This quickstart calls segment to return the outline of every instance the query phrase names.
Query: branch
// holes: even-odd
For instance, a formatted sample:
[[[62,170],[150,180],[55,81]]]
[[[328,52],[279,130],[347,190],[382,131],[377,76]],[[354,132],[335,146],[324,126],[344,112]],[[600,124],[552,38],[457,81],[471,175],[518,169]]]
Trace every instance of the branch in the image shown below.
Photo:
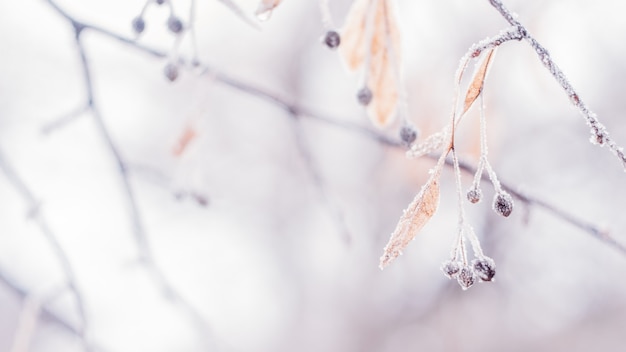
[[[405,149],[400,141],[391,138],[367,127],[342,120],[336,117],[323,114],[292,103],[285,99],[269,91],[233,77],[206,64],[201,64],[202,74],[210,76],[217,82],[251,96],[261,99],[291,115],[303,117],[352,133],[358,134],[382,145],[399,149]],[[528,196],[514,190],[513,186],[502,182],[502,188],[506,190],[519,200],[527,204],[542,208],[554,216],[601,240],[606,244],[625,254],[626,250],[624,246],[615,240],[597,226],[568,214],[565,210],[552,206],[540,199]],[[78,22],[61,9],[56,6],[52,0],[47,0],[64,17],[72,23],[79,23],[83,29],[90,30],[156,58],[167,58],[167,53],[161,50],[149,47],[107,29],[100,27]],[[540,47],[538,43],[529,35],[525,27],[520,24],[502,4],[500,0],[489,0],[492,4],[512,26],[517,28],[516,33],[528,40]],[[617,154],[620,159],[626,159],[610,139],[604,139],[609,146]],[[460,165],[463,171],[473,174],[476,170],[465,162]],[[546,56],[550,63],[550,67],[558,68],[549,56]],[[574,90],[567,82],[566,93]],[[585,111],[590,112],[578,97],[579,106],[585,106]],[[190,61],[182,59],[183,64],[191,65]],[[541,52],[548,53],[544,48]],[[430,155],[427,157],[437,159]],[[519,39],[513,35],[514,39]],[[559,77],[563,77],[562,72]]]
[[[75,274],[66,252],[60,244],[56,235],[50,228],[46,219],[41,211],[40,206],[33,193],[5,158],[2,151],[0,149],[0,169],[6,176],[9,182],[16,190],[26,203],[29,209],[29,217],[34,220],[59,262],[68,282],[68,286],[75,299],[76,307],[81,321],[79,326],[75,328],[77,335],[80,336],[86,351],[91,350],[85,336],[87,328],[87,320],[82,295],[77,286]],[[3,280],[5,283],[9,281]]]
[[[568,96],[572,104],[580,111],[591,130],[591,143],[602,146],[606,145],[609,149],[620,161],[626,172],[626,157],[622,147],[618,146],[610,136],[604,125],[599,120],[596,114],[592,112],[582,100],[563,72],[553,60],[546,49],[533,37],[529,34],[527,29],[518,21],[514,17],[508,9],[503,4],[500,0],[489,0],[490,4],[496,9],[509,24],[518,28],[520,32],[524,34],[524,38],[536,52],[542,64],[546,67]]]
[[[79,54],[86,92],[87,107],[96,123],[97,128],[116,163],[129,210],[136,244],[138,248],[140,262],[145,268],[158,288],[171,303],[179,306],[182,312],[189,317],[190,322],[198,329],[198,335],[205,346],[206,350],[212,350],[212,343],[210,342],[211,330],[204,318],[200,315],[195,307],[183,297],[169,281],[156,263],[143,223],[134,191],[130,181],[128,168],[101,115],[94,98],[91,70],[82,39],[82,35],[85,30],[92,30],[106,35],[117,40],[140,48],[156,57],[166,57],[165,53],[142,47],[130,39],[115,34],[107,30],[78,21],[61,8],[52,0],[46,0],[59,14],[71,23],[74,29],[76,46]]]

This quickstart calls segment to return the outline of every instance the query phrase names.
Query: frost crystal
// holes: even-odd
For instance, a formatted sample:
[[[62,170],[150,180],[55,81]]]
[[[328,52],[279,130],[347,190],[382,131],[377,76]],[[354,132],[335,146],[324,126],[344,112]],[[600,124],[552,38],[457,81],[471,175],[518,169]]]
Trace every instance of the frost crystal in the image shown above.
[[[474,284],[476,280],[476,275],[472,268],[467,266],[462,268],[458,274],[457,279],[459,285],[463,288],[461,289],[466,290]]]
[[[457,261],[449,260],[442,264],[441,269],[448,278],[453,279],[451,278],[456,278],[458,274],[461,269],[461,267]]]
[[[511,196],[507,193],[502,190],[495,195],[493,203],[493,208],[495,212],[502,216],[507,217],[510,215],[513,209],[513,200]]]
[[[480,257],[482,258],[472,260],[472,266],[476,274],[480,280],[485,281],[492,281],[492,280],[496,273],[495,268],[495,263],[493,259],[488,257]]]
[[[482,197],[482,191],[478,188],[471,188],[467,193],[467,198],[470,202],[475,204],[476,203],[480,202],[480,201]]]

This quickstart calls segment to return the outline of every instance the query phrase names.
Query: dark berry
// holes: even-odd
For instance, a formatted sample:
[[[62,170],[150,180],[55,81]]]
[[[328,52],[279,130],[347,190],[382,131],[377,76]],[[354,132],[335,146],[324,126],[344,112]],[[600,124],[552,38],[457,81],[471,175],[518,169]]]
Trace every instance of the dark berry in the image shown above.
[[[480,257],[482,258],[472,260],[472,265],[475,272],[479,279],[483,281],[492,281],[492,280],[496,273],[495,268],[495,264],[494,260],[488,257]]]
[[[441,269],[447,277],[451,279],[456,277],[459,272],[461,269],[459,262],[451,260],[448,260],[442,264]]]
[[[368,87],[362,87],[357,93],[357,99],[360,104],[364,106],[365,106],[369,105],[373,98],[373,95],[371,91]]]
[[[476,275],[472,268],[467,266],[462,268],[461,269],[459,273],[458,272],[457,280],[460,286],[461,286],[463,290],[467,290],[469,288],[475,283],[476,279]]]
[[[479,203],[482,198],[482,191],[478,188],[471,188],[467,193],[467,199],[472,203]]]
[[[178,77],[179,73],[178,68],[175,64],[171,63],[169,63],[165,66],[164,71],[164,73],[166,77],[169,81],[175,81]]]
[[[417,133],[416,129],[412,126],[408,124],[406,124],[401,127],[400,132],[400,137],[402,141],[405,145],[410,146],[417,138]]]
[[[183,29],[183,25],[180,19],[174,16],[170,16],[167,23],[168,27],[168,29],[172,32],[177,34],[181,32]]]
[[[340,35],[335,31],[331,30],[326,33],[324,38],[324,42],[327,47],[331,49],[335,49],[340,45],[341,41]]]
[[[132,24],[133,31],[138,34],[142,33],[145,29],[145,22],[142,17],[137,17],[133,19]]]
[[[495,212],[502,216],[507,217],[510,215],[513,209],[513,200],[511,196],[507,193],[502,191],[495,195],[493,203],[493,208]]]

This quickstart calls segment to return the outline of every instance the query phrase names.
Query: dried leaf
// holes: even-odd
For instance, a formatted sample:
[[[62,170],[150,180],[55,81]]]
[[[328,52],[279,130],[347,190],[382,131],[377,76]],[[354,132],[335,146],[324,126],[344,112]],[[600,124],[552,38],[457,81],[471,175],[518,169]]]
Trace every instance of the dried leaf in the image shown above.
[[[486,55],[481,64],[476,71],[466,94],[463,111],[461,115],[465,114],[473,104],[481,93],[486,75],[494,56],[495,48],[492,48]]]
[[[179,138],[176,144],[172,150],[172,154],[177,157],[181,156],[187,148],[192,140],[197,136],[197,134],[194,128],[189,125],[183,132]]]
[[[366,48],[365,42],[367,18],[367,11],[370,0],[355,0],[352,5],[347,16],[345,25],[341,32],[341,44],[339,47],[339,53],[349,69],[354,71],[361,67],[364,61]]]
[[[368,116],[376,126],[383,127],[391,122],[396,110],[398,101],[398,87],[400,83],[397,79],[400,59],[399,31],[388,0],[381,0],[375,1],[376,7],[371,9],[372,0],[356,0],[353,4],[347,17],[346,23],[342,31],[342,43],[339,48],[340,55],[350,70],[356,70],[364,66],[365,61],[369,63],[365,73],[367,78],[366,84],[373,94],[373,98],[367,109]],[[372,22],[368,25],[370,18]]]
[[[409,243],[431,218],[438,208],[440,195],[439,182],[441,170],[445,156],[443,156],[427,182],[416,196],[409,206],[404,212],[395,230],[392,234],[389,241],[384,249],[384,253],[380,260],[379,268],[383,269],[399,256]]]
[[[271,16],[273,9],[280,5],[280,4],[282,0],[262,0],[259,5],[255,13],[255,14],[259,19],[264,21],[269,19]]]

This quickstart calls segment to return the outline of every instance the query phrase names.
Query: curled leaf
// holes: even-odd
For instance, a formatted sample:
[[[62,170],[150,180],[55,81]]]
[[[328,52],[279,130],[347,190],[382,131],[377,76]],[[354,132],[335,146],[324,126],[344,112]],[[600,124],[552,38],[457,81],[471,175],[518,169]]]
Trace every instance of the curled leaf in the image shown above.
[[[273,9],[277,7],[281,2],[283,0],[262,0],[259,5],[255,13],[255,14],[259,19],[264,21],[269,19],[271,16]]]
[[[438,208],[440,194],[439,181],[445,155],[440,161],[427,182],[404,212],[391,236],[389,241],[384,249],[383,255],[380,259],[379,267],[383,269],[399,256],[409,243],[432,217]]]
[[[465,114],[473,104],[479,96],[481,94],[484,83],[485,78],[495,53],[495,48],[493,48],[488,51],[480,65],[477,68],[471,83],[466,94],[463,111],[461,115]]]
[[[399,32],[396,19],[393,15],[389,0],[355,0],[351,8],[341,34],[342,43],[338,50],[346,65],[351,70],[365,69],[366,85],[372,92],[372,100],[367,109],[368,116],[377,127],[384,127],[392,121],[397,107],[399,92],[399,67],[400,57]]]

